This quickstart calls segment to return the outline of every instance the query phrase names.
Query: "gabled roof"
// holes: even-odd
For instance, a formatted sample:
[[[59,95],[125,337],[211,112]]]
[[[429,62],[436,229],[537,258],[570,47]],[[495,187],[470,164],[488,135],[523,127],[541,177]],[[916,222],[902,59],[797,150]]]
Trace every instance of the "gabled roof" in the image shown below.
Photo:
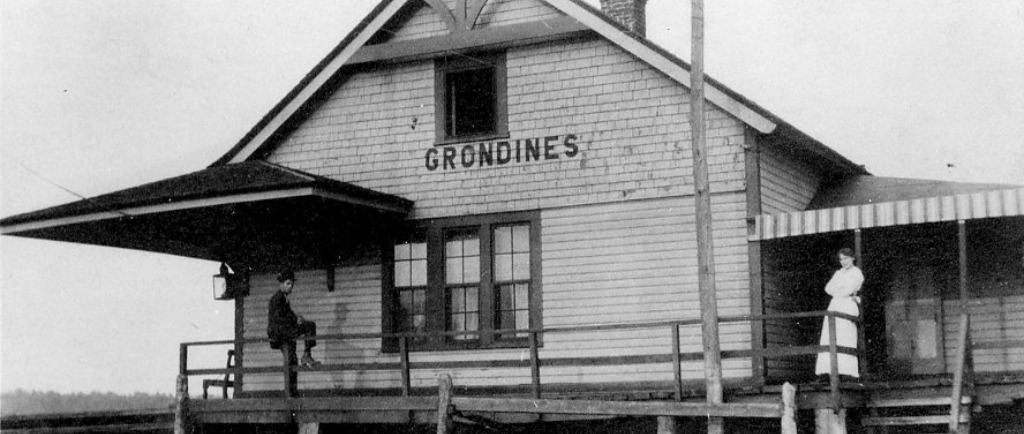
[[[410,2],[419,0],[383,0],[328,55],[310,71],[298,85],[266,115],[229,151],[212,164],[214,166],[245,161],[259,154],[269,145],[288,123],[303,116],[303,108],[311,104],[314,98],[345,66],[347,61]],[[850,174],[867,174],[863,167],[859,166],[785,122],[741,95],[712,79],[708,79],[705,86],[705,96],[707,100],[763,134],[772,134],[800,147],[799,151],[827,160],[842,172]],[[538,0],[549,5],[581,23],[596,33],[659,70],[685,87],[689,87],[690,65],[646,39],[637,37],[599,10],[581,0]]]

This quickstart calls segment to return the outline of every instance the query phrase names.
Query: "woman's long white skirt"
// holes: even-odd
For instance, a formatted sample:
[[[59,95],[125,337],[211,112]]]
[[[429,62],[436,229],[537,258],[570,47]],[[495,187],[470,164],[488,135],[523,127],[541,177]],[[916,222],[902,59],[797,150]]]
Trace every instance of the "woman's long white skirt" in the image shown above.
[[[857,325],[848,319],[836,318],[836,338],[837,346],[856,349],[858,340]],[[833,298],[828,307],[829,311],[844,313],[850,315],[859,316],[859,307],[849,296],[839,298]],[[859,377],[858,360],[857,356],[846,354],[837,354],[838,370],[839,374]],[[830,374],[831,370],[831,360],[830,353],[824,352],[817,355],[815,370],[815,375]],[[826,317],[823,322],[819,345],[828,346],[830,339],[828,327],[828,318]]]

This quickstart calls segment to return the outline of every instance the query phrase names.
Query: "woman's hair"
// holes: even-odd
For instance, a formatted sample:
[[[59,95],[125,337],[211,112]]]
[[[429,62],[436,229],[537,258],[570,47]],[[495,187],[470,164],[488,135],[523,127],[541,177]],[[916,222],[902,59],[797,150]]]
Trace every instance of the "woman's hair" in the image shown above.
[[[853,250],[847,247],[846,247],[839,249],[838,254],[841,255],[846,256],[851,258],[855,258],[855,256]]]

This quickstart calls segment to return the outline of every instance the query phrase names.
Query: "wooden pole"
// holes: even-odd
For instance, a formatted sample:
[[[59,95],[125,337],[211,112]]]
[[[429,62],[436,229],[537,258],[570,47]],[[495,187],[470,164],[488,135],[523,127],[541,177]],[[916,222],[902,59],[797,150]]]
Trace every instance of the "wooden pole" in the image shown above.
[[[958,283],[961,309],[966,313],[968,305],[968,273],[967,256],[966,233],[966,224],[964,220],[958,220],[958,256],[959,276]]]
[[[445,373],[439,375],[438,379],[439,383],[437,418],[437,434],[448,434],[452,432],[453,427],[450,409],[451,408],[453,383],[449,374]]]
[[[722,379],[714,264],[714,252],[712,240],[712,220],[705,131],[705,108],[703,68],[704,22],[703,0],[692,0],[692,34],[691,113],[690,117],[691,127],[694,181],[696,196],[696,233],[698,253],[698,280],[702,318],[702,338],[704,353],[707,402],[713,404],[723,403]],[[708,434],[720,434],[724,432],[724,419],[720,417],[708,417]]]

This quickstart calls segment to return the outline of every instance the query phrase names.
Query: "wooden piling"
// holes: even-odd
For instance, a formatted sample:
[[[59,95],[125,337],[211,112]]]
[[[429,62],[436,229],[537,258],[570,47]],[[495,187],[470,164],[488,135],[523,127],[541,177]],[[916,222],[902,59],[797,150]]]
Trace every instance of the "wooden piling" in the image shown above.
[[[657,434],[680,434],[679,426],[679,422],[678,418],[670,416],[658,416],[657,419]]]
[[[173,430],[174,434],[185,434],[189,432],[187,417],[185,409],[188,401],[188,383],[187,376],[178,374],[176,381],[176,390],[174,414],[174,426]]]
[[[797,434],[796,413],[797,415],[796,392],[796,387],[787,381],[783,386],[782,389],[783,415],[781,419],[781,434]]]

